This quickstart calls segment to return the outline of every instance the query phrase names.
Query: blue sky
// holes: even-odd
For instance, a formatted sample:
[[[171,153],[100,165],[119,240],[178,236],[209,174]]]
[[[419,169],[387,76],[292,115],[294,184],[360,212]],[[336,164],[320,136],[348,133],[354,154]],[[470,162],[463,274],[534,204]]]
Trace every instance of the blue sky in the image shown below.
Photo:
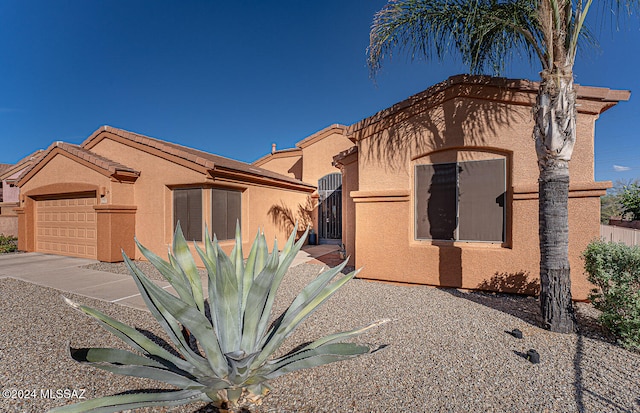
[[[386,62],[375,83],[369,78],[365,60],[369,29],[374,13],[385,5],[385,0],[325,0],[320,2],[268,1],[61,0],[1,0],[0,5],[0,163],[12,163],[56,140],[79,144],[101,125],[106,124],[252,163],[270,150],[274,141],[280,150],[333,123],[351,124],[466,69],[455,58],[443,63],[408,62],[404,55]],[[632,98],[603,114],[596,124],[596,180],[640,178],[640,75],[640,17],[616,32],[593,21],[602,48],[581,56],[574,70],[578,84],[632,90]],[[537,69],[517,60],[504,76],[537,80]]]

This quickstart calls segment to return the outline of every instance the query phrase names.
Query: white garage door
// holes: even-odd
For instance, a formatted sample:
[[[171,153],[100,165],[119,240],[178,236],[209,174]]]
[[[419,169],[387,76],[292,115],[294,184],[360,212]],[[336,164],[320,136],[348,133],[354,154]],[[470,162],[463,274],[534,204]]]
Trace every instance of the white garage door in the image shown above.
[[[97,241],[96,214],[93,207],[96,203],[95,193],[88,194],[84,193],[73,196],[36,200],[36,251],[46,253],[96,259],[97,253]]]

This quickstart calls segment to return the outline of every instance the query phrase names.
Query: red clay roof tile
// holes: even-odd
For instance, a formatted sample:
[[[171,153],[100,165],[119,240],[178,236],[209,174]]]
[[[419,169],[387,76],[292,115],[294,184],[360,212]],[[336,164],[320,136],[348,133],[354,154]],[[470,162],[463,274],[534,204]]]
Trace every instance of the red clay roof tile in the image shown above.
[[[119,171],[127,172],[139,175],[139,172],[134,169],[108,159],[102,156],[76,145],[58,141],[49,146],[49,148],[41,153],[38,158],[20,177],[24,176],[37,166],[50,152],[57,148],[74,156],[80,159],[82,159],[96,166],[101,169],[108,171],[112,175]]]
[[[288,176],[280,174],[239,161],[169,142],[105,125],[97,130],[86,140],[79,146],[83,147],[90,146],[91,141],[104,131],[146,146],[152,147],[168,154],[176,156],[211,170],[219,168],[260,176],[276,180],[309,187],[314,189],[314,186]]]

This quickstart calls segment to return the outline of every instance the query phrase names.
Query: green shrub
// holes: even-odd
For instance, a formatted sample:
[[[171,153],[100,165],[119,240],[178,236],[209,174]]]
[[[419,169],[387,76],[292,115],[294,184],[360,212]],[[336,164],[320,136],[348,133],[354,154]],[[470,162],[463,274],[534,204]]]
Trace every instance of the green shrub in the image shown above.
[[[600,321],[618,337],[619,341],[625,348],[640,350],[640,247],[630,247],[623,244],[599,241],[595,241],[589,244],[583,255],[585,262],[585,268],[588,274],[588,280],[597,286],[589,296],[595,308],[602,311]]]
[[[10,236],[5,236],[4,234],[0,234],[0,253],[8,253],[17,251],[17,238],[9,235]]]
[[[622,215],[626,216],[632,220],[640,220],[640,185],[634,183],[629,185],[625,185],[622,192],[619,197],[619,202],[622,207]]]

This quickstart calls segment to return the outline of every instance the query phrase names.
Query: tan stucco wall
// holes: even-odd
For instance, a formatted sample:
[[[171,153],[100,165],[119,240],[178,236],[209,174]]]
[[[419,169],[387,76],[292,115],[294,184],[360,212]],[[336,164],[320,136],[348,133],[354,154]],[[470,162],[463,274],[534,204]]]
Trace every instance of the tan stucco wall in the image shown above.
[[[348,149],[355,144],[346,136],[346,127],[342,125],[332,125],[296,143],[297,150],[290,152],[277,152],[256,161],[256,165],[269,170],[283,174],[293,176],[292,172],[301,175],[295,177],[310,185],[317,186],[320,179],[328,174],[340,172],[333,164],[333,157],[339,153]],[[312,226],[317,230],[318,226],[318,210],[317,206],[318,200],[316,195],[310,202],[316,206],[311,213]],[[299,204],[306,205],[307,200],[303,199]],[[295,211],[297,207],[297,203],[290,207]],[[343,196],[343,220],[345,216]],[[345,243],[345,236],[343,232],[343,243]]]
[[[317,185],[319,179],[331,173],[339,172],[332,163],[335,155],[353,146],[353,142],[346,137],[342,129],[335,129],[328,131],[324,137],[306,146],[302,147],[303,155],[303,173],[302,180],[308,184]]]
[[[17,210],[19,223],[20,248],[32,252],[35,247],[35,201],[37,197],[57,194],[92,191],[96,195],[97,231],[97,259],[104,261],[122,261],[121,248],[131,257],[137,259],[143,258],[133,241],[135,235],[143,245],[164,258],[174,234],[173,213],[173,188],[196,187],[203,189],[203,224],[209,224],[211,216],[211,188],[235,189],[242,192],[242,225],[243,247],[247,255],[258,228],[265,233],[270,249],[276,236],[281,247],[289,235],[284,226],[273,221],[268,212],[273,205],[285,204],[294,208],[305,200],[310,191],[286,189],[252,181],[242,182],[233,178],[215,178],[207,168],[131,141],[104,131],[92,144],[90,150],[97,155],[139,171],[138,178],[129,177],[121,182],[107,170],[55,147],[44,160],[22,183],[23,202]],[[233,247],[234,241],[221,241],[224,250],[230,252]],[[197,263],[201,264],[194,247],[191,248]]]
[[[530,105],[535,95],[528,93],[514,93],[508,97],[512,104],[504,103],[507,99],[499,89],[484,88],[467,94],[474,97],[447,97],[445,91],[436,105],[430,107],[425,103],[411,105],[373,124],[358,127],[353,134],[359,145],[359,190],[351,193],[356,203],[356,267],[365,266],[360,275],[364,278],[468,288],[497,288],[505,291],[518,291],[508,286],[509,282],[537,283],[539,277],[538,216],[537,184],[538,170],[534,144],[532,137],[533,124]],[[492,158],[507,158],[507,200],[507,236],[504,244],[415,240],[413,168],[416,164]],[[570,235],[570,262],[572,269],[573,295],[575,299],[586,299],[590,287],[583,273],[583,264],[580,255],[590,240],[599,237],[599,195],[603,194],[602,187],[594,182],[593,140],[595,113],[580,113],[577,122],[577,142],[571,164]]]
[[[133,205],[137,206],[135,235],[141,243],[155,252],[166,256],[166,247],[171,241],[174,228],[171,217],[172,203],[165,200],[170,193],[166,186],[176,186],[208,183],[204,173],[185,168],[170,161],[137,149],[111,139],[102,139],[90,150],[109,159],[134,168],[141,172],[134,185],[128,184],[127,188],[114,189],[108,194],[108,204],[123,205]],[[136,258],[140,258],[139,251],[136,251]]]
[[[285,153],[277,153],[267,157],[264,161],[255,163],[256,166],[287,176],[297,179],[302,180],[302,151],[289,154]]]
[[[17,215],[16,214],[14,210],[19,204],[18,200],[14,201],[16,202],[0,202],[0,216],[5,216],[14,217]]]
[[[18,237],[18,219],[17,215],[0,215],[0,234],[7,236],[13,236]]]
[[[268,212],[272,205],[283,202],[295,210],[295,206],[306,198],[306,194],[300,192],[244,183],[236,181],[213,179],[208,173],[184,167],[161,157],[141,151],[114,140],[104,139],[90,149],[96,153],[125,165],[131,165],[141,172],[133,186],[133,203],[137,208],[135,215],[135,234],[143,245],[162,256],[166,255],[166,251],[171,242],[175,228],[173,226],[173,206],[172,189],[183,187],[203,187],[203,207],[204,221],[210,228],[211,200],[210,188],[216,187],[221,188],[236,189],[242,191],[242,227],[243,247],[247,253],[258,229],[264,230],[270,249],[276,236],[282,245],[288,234],[270,219]],[[122,188],[111,193],[110,203],[119,204],[126,204],[131,194]],[[221,245],[229,253],[233,247],[233,241],[221,241]],[[140,252],[136,250],[136,259],[142,259]],[[195,257],[197,252],[192,248]],[[197,262],[201,264],[198,257]]]
[[[112,183],[108,177],[80,161],[54,151],[49,154],[37,172],[21,186],[20,206],[17,210],[19,217],[19,249],[26,251],[35,251],[36,245],[36,221],[35,210],[36,206],[35,197],[59,194],[71,194],[81,192],[93,192],[96,197],[96,203],[101,204],[101,195],[105,193]],[[99,259],[110,261],[109,257],[104,250],[98,249],[97,254]],[[98,239],[106,235],[97,228]]]
[[[95,185],[106,188],[110,187],[111,182],[109,178],[90,168],[64,155],[55,155],[52,159],[47,162],[39,171],[20,188],[22,194],[27,194],[34,189],[50,185],[65,183],[82,183]]]
[[[353,152],[345,156],[339,156],[338,165],[342,174],[342,242],[349,260],[347,265],[355,266],[356,262],[356,206],[350,194],[352,192],[357,192],[359,187],[358,172],[358,153],[356,149]]]

